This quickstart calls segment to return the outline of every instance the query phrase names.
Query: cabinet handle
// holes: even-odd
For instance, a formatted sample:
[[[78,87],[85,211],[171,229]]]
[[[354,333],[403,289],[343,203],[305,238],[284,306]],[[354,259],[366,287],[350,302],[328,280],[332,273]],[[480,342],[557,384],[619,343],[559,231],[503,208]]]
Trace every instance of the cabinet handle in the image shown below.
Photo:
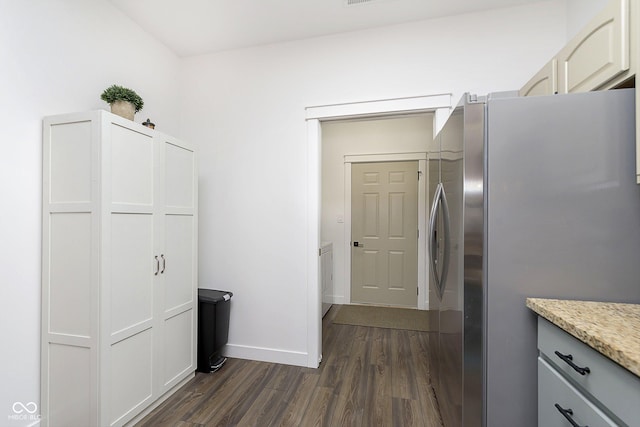
[[[591,372],[589,367],[585,367],[583,368],[576,365],[572,362],[573,358],[572,354],[565,355],[559,352],[560,351],[555,351],[555,354],[571,367],[577,372],[582,375],[584,375]]]
[[[163,274],[165,271],[166,264],[166,260],[163,254],[161,254],[162,264],[162,271],[161,269],[160,274]]]
[[[565,409],[561,407],[557,402],[555,406],[558,411],[566,418],[573,427],[589,427],[587,426],[581,426],[574,421],[572,417],[573,413],[572,409]]]
[[[156,272],[155,270],[154,275],[158,275],[160,267],[160,263],[158,257],[159,256],[154,256],[154,257],[156,261]]]

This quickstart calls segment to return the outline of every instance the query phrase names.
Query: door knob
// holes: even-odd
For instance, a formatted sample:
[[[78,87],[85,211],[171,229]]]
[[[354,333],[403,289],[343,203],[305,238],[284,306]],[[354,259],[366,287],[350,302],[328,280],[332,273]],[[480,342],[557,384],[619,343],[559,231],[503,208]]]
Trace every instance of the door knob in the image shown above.
[[[365,246],[356,241],[354,241],[353,244],[354,247],[363,247]]]

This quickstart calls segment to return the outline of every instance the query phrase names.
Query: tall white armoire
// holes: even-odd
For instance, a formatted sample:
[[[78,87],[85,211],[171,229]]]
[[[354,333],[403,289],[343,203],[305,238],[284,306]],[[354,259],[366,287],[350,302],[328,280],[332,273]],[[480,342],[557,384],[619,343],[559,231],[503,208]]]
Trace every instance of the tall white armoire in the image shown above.
[[[197,322],[197,167],[194,146],[105,111],[93,111],[44,118],[43,134],[43,232],[42,285],[41,421],[42,426],[103,426],[122,425],[141,416],[191,378],[196,368]]]

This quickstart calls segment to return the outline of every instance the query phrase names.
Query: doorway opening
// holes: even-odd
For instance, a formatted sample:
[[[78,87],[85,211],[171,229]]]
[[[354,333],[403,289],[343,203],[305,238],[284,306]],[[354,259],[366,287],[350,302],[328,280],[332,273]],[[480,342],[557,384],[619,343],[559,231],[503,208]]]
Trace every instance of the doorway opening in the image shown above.
[[[426,157],[427,147],[433,136],[434,112],[419,113],[359,119],[322,122],[321,207],[321,238],[323,242],[332,242],[334,250],[334,270],[333,291],[330,304],[375,303],[382,305],[409,306],[422,309],[427,308],[426,263]],[[409,162],[418,167],[410,182],[415,185],[410,211],[416,215],[412,232],[415,245],[412,276],[413,287],[411,303],[377,300],[364,300],[353,294],[352,275],[356,272],[352,267],[352,257],[364,256],[366,262],[375,262],[372,258],[383,257],[377,261],[388,263],[388,259],[381,253],[373,253],[374,248],[353,247],[353,242],[359,240],[352,236],[352,230],[358,223],[353,221],[352,202],[352,172],[366,164],[374,168],[378,165],[389,164],[399,165]],[[372,203],[380,195],[370,194],[366,197]],[[401,177],[397,172],[389,170],[395,181]],[[391,195],[397,203],[401,198],[397,191]],[[396,251],[393,261],[398,262],[402,256]],[[375,228],[388,228],[378,222]],[[388,216],[388,212],[382,212],[382,217]],[[383,206],[370,206],[372,210]],[[402,176],[403,180],[409,181],[409,177]],[[386,276],[389,271],[379,271]],[[377,232],[368,230],[369,235]],[[369,183],[364,186],[373,189]],[[376,221],[381,217],[369,219]],[[389,210],[390,205],[383,208]]]
[[[340,224],[341,230],[336,237],[341,244],[334,244],[334,263],[345,259],[345,248],[350,249],[350,231],[351,209],[344,202],[345,196],[339,197],[342,209],[332,211],[331,203],[323,200],[323,195],[329,184],[324,178],[333,177],[341,188],[340,193],[351,193],[345,189],[345,177],[350,174],[351,165],[355,162],[399,161],[416,160],[424,163],[423,176],[426,176],[426,147],[438,125],[444,122],[451,108],[451,94],[438,95],[321,106],[307,108],[307,202],[308,284],[308,366],[317,367],[321,359],[321,339],[322,299],[319,255],[321,242],[328,235],[329,220],[332,224]],[[341,166],[333,172],[328,172],[323,157],[324,134],[333,122],[346,121],[358,122],[365,121],[388,121],[415,116],[430,117],[431,133],[423,136],[424,145],[422,149],[401,150],[397,149],[372,150],[371,147],[342,154]],[[350,292],[343,292],[341,296],[335,291],[332,302],[342,304],[351,302]],[[422,280],[425,291],[418,304],[419,308],[427,309],[426,302],[428,285],[426,271]],[[342,279],[342,289],[345,290],[346,269],[341,271],[334,265],[334,279]],[[426,244],[418,243],[418,249],[423,251],[422,257],[426,260]],[[426,208],[418,210],[426,217]],[[418,257],[418,264],[425,265]],[[426,237],[426,230],[422,233],[422,238]],[[350,264],[350,256],[344,264]],[[419,190],[424,195],[427,190]],[[337,290],[340,282],[335,282]],[[345,232],[348,228],[348,232],[345,240]]]

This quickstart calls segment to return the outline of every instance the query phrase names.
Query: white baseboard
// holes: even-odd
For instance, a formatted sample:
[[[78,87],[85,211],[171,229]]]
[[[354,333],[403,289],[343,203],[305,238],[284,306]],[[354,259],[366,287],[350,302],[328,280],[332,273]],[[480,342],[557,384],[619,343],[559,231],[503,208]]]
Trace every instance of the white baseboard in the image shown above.
[[[344,305],[349,303],[347,300],[347,298],[341,295],[333,295],[328,298],[332,304]]]
[[[308,354],[305,352],[299,352],[268,348],[256,347],[233,344],[227,344],[222,353],[227,357],[275,363],[307,367],[308,359]]]

